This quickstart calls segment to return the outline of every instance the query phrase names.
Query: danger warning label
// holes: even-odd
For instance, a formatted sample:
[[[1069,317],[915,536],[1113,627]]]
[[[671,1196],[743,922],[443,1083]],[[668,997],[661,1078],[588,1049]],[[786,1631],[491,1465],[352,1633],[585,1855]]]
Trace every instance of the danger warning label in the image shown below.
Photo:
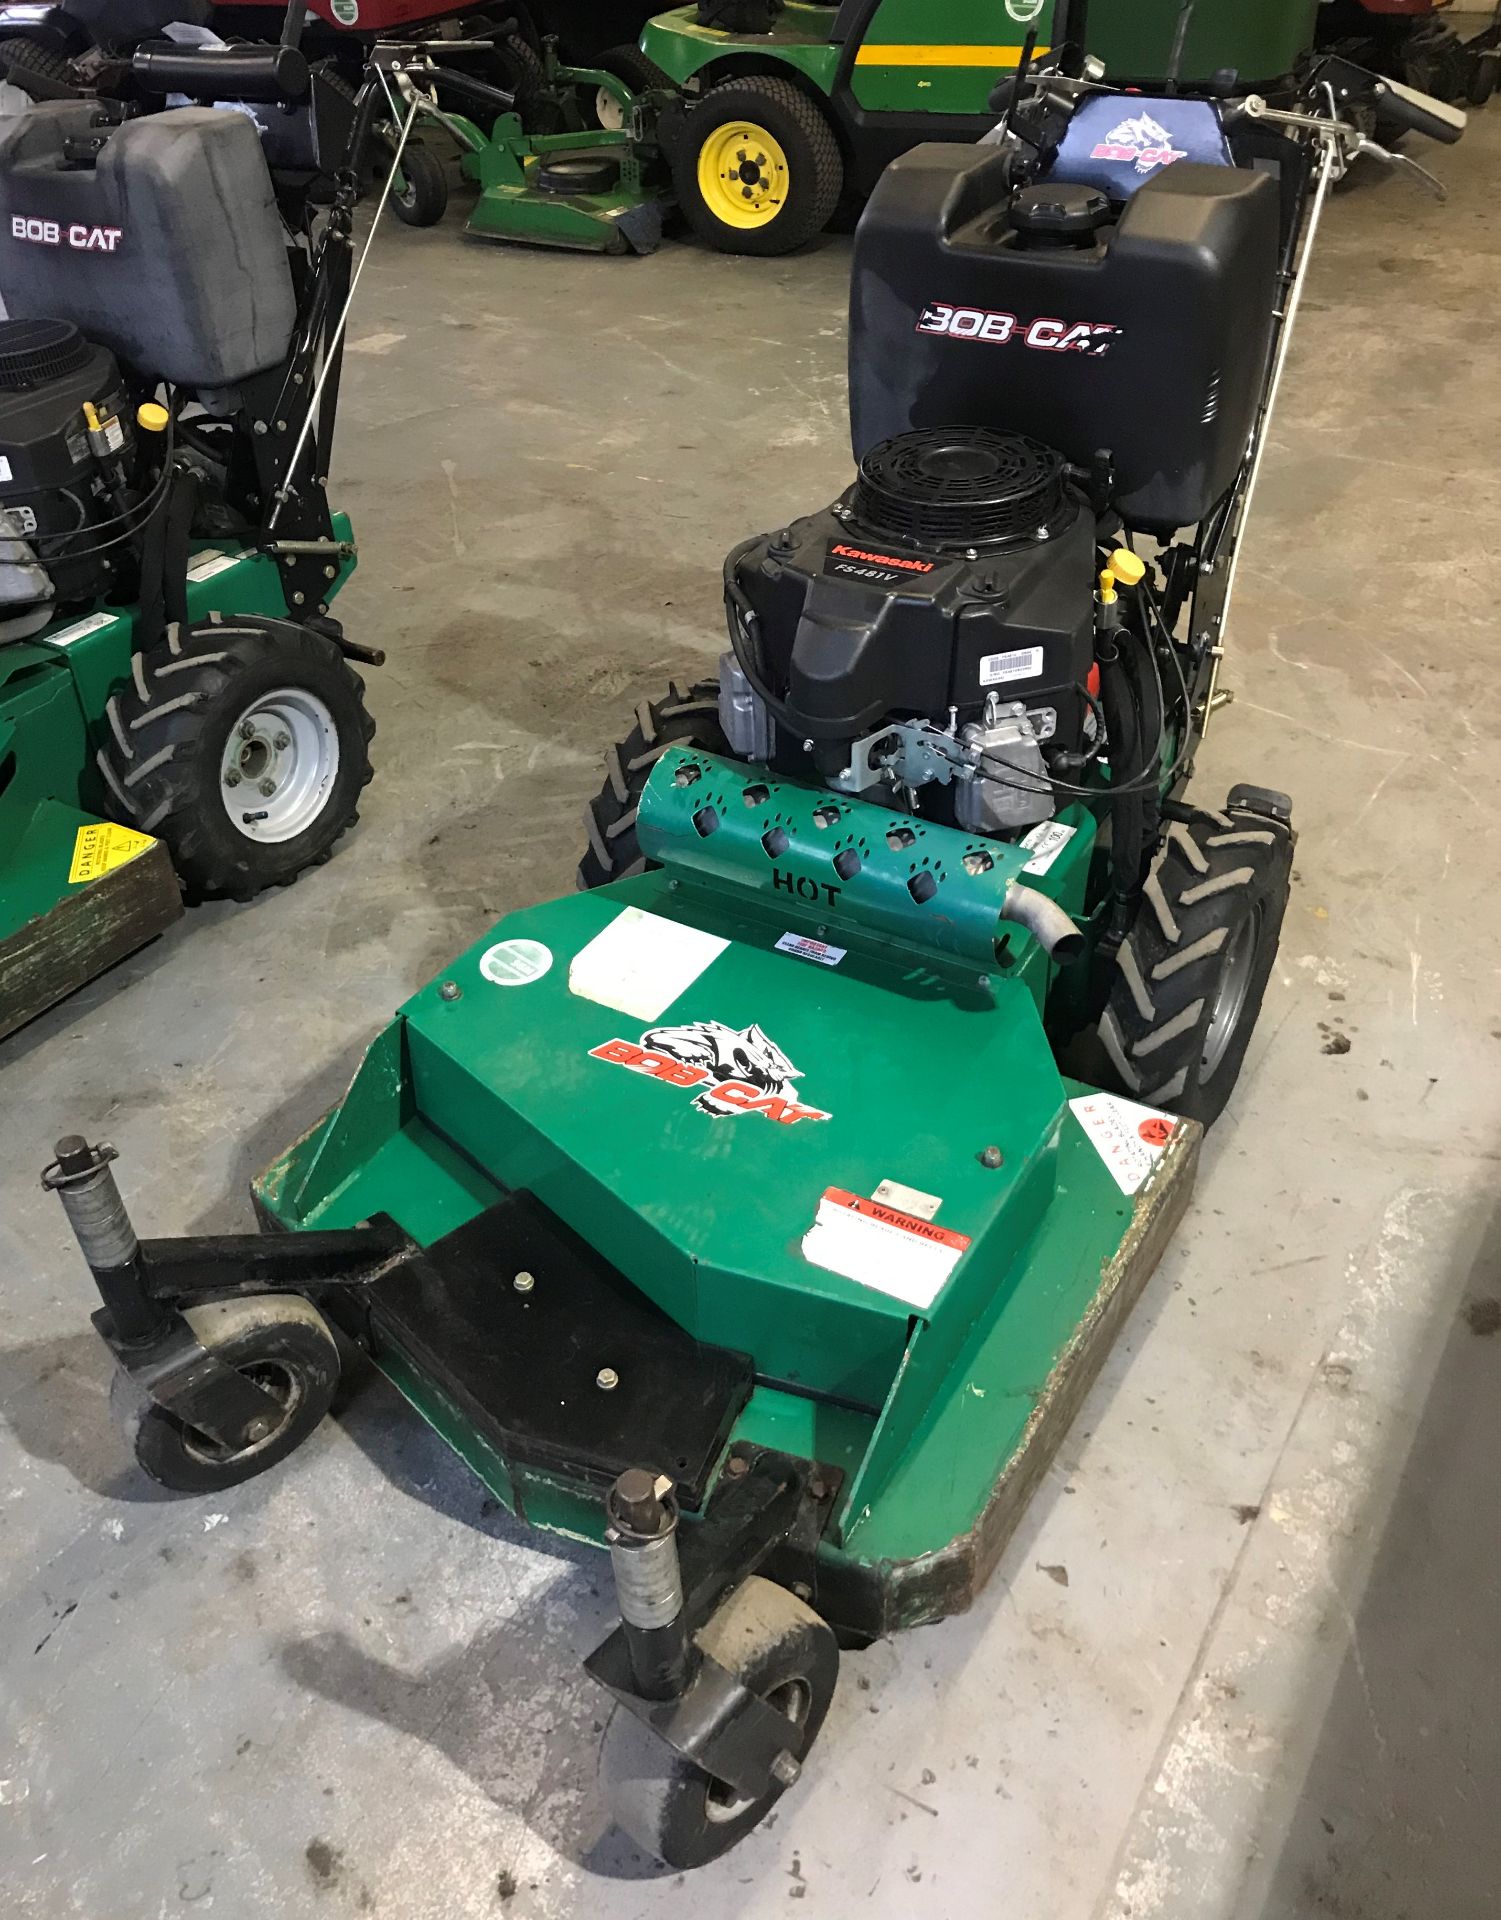
[[[814,1224],[803,1238],[802,1252],[811,1263],[889,1295],[921,1311],[930,1307],[971,1241],[967,1235],[841,1188],[829,1187],[820,1198]]]

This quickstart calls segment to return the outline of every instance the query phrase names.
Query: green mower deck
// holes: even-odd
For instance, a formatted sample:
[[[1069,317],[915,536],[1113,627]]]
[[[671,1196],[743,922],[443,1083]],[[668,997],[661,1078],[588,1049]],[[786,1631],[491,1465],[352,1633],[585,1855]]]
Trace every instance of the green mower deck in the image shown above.
[[[610,887],[514,912],[408,1003],[370,1050],[346,1098],[255,1183],[263,1221],[286,1229],[343,1228],[384,1215],[425,1251],[424,1267],[343,1297],[335,1309],[391,1379],[506,1505],[530,1523],[580,1539],[603,1538],[605,1489],[625,1466],[671,1475],[691,1521],[760,1448],[812,1461],[831,1498],[817,1562],[816,1605],[846,1632],[869,1636],[955,1612],[977,1592],[1187,1203],[1201,1131],[1061,1078],[1043,1027],[1043,1008],[1066,984],[1033,935],[997,917],[1008,886],[1021,881],[1081,914],[1095,830],[1087,813],[1070,814],[1036,849],[983,841],[677,750],[663,756],[641,809],[642,845],[660,866]]]

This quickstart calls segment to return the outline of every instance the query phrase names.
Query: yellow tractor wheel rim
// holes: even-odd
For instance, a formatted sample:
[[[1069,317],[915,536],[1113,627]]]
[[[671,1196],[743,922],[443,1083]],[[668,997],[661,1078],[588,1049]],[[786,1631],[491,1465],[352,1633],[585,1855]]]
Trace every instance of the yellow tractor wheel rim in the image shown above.
[[[697,177],[700,194],[709,211],[726,225],[741,229],[762,228],[778,217],[785,205],[790,184],[790,171],[784,148],[763,128],[749,121],[738,121],[714,129],[705,139],[698,154]]]

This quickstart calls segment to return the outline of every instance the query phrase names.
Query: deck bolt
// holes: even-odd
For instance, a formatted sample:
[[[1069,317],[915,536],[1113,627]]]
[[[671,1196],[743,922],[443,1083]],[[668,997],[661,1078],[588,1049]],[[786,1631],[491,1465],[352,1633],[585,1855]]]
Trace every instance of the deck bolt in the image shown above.
[[[462,989],[456,981],[451,979],[443,981],[439,990],[441,999],[450,1002],[455,1001],[461,997]]]
[[[619,1375],[613,1367],[606,1366],[600,1369],[596,1376],[596,1386],[604,1391],[612,1391],[619,1385]]]
[[[276,792],[276,784],[274,780],[267,778],[260,781],[259,786],[259,792],[265,797],[271,797]]]
[[[977,986],[982,989],[988,989],[991,984],[991,977],[985,973],[977,975]]]
[[[535,1288],[535,1276],[529,1271],[522,1270],[515,1275],[513,1282],[514,1291],[524,1294],[529,1293]]]
[[[323,570],[325,578],[332,580],[336,577],[337,569],[332,565],[326,565]]]
[[[808,1484],[808,1492],[815,1501],[821,1501],[827,1493],[827,1485],[821,1476],[815,1475],[810,1480]]]
[[[725,1471],[730,1477],[740,1477],[747,1474],[749,1463],[742,1455],[734,1455],[727,1461]]]
[[[978,1157],[981,1165],[988,1169],[993,1170],[1002,1167],[1004,1157],[1001,1149],[997,1146],[992,1144],[983,1148]]]

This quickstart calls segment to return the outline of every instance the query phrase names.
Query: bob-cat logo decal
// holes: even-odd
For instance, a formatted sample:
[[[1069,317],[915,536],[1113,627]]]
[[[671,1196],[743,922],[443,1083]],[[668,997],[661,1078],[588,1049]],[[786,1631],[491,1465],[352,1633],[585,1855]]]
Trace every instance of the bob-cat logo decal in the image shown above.
[[[1186,157],[1186,151],[1174,148],[1171,134],[1146,112],[1119,123],[1092,150],[1091,158],[1116,162],[1134,162],[1136,172],[1146,175],[1156,167],[1170,165]]]
[[[1009,312],[931,302],[924,306],[915,329],[920,333],[999,346],[1018,344],[1037,351],[1083,353],[1100,358],[1124,330],[1115,324],[1074,321],[1048,316],[1040,317],[1029,322]]]
[[[782,1125],[832,1118],[828,1112],[798,1101],[793,1083],[802,1076],[785,1053],[755,1023],[741,1031],[712,1021],[650,1029],[636,1043],[617,1038],[590,1050],[590,1057],[619,1065],[670,1086],[695,1090],[694,1107],[716,1120],[753,1112]]]
[[[65,245],[75,250],[114,253],[124,231],[120,227],[75,223],[65,225],[55,220],[17,214],[11,217],[11,238],[39,244],[55,246]]]

